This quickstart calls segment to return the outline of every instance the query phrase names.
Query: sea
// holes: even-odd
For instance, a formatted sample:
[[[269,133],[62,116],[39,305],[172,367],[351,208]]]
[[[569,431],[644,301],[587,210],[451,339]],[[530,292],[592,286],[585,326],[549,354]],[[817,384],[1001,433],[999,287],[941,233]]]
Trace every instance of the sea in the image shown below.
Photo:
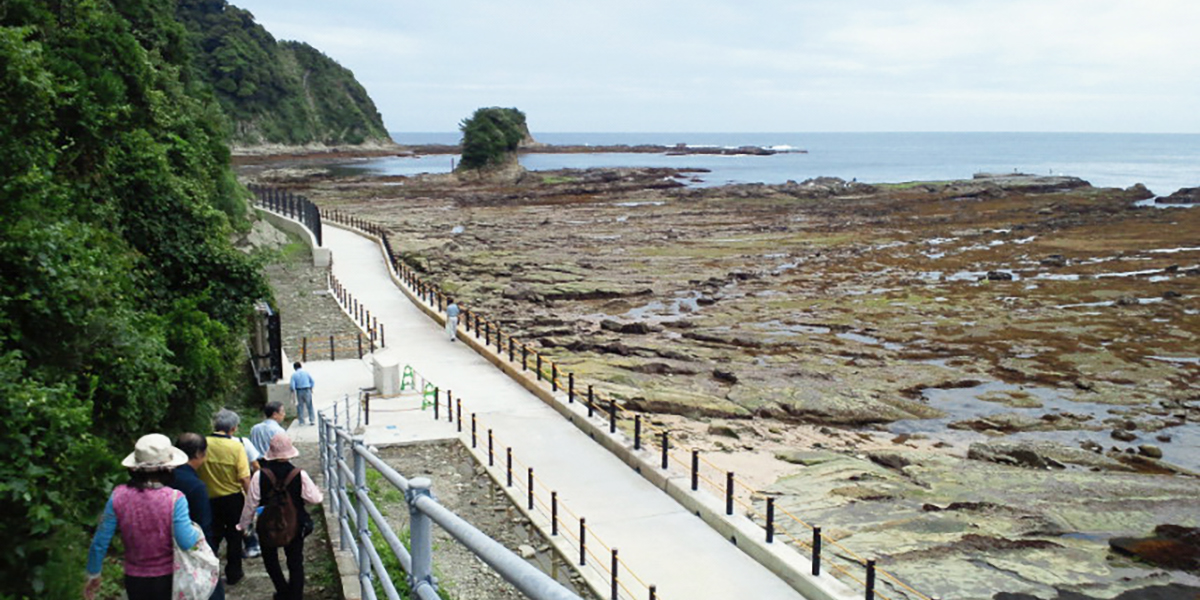
[[[1157,195],[1166,196],[1183,187],[1200,187],[1200,134],[935,132],[831,133],[535,133],[538,142],[560,145],[636,145],[641,144],[727,147],[756,146],[785,151],[771,156],[680,155],[620,153],[551,154],[522,154],[521,165],[531,170],[601,167],[662,167],[707,169],[689,185],[712,186],[733,183],[781,183],[828,176],[868,183],[893,183],[971,178],[976,173],[1014,173],[1067,175],[1079,177],[1098,187],[1128,187],[1141,182]],[[386,157],[344,165],[348,170],[387,175],[449,172],[458,157],[436,155],[415,157]],[[456,144],[461,139],[458,132],[392,132],[392,136],[399,144]]]

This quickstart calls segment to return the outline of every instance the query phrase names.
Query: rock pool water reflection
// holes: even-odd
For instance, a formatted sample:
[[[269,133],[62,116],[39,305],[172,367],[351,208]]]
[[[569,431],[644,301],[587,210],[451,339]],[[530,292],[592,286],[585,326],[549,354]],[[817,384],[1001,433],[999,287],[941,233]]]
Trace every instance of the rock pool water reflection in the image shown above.
[[[1102,424],[1105,419],[1123,417],[1131,407],[1080,401],[1074,391],[1053,388],[1022,386],[993,381],[971,387],[955,388],[927,388],[921,393],[929,405],[946,413],[942,418],[903,420],[892,423],[889,430],[895,433],[921,433],[932,439],[959,444],[997,439],[984,433],[948,429],[950,423],[1004,413],[1014,413],[1038,419],[1045,415],[1066,413],[1090,416],[1091,420],[1081,423],[1083,427],[1096,426],[1096,430],[1081,429],[1019,432],[1008,435],[1004,439],[1015,441],[1050,441],[1077,448],[1082,442],[1091,441],[1107,449],[1113,447],[1123,450],[1145,444],[1155,444],[1163,451],[1163,461],[1200,473],[1200,423],[1189,422],[1153,431],[1135,430],[1129,432],[1137,438],[1128,442],[1119,442],[1111,437],[1112,426]],[[985,394],[1003,392],[1028,394],[1040,400],[1041,406],[1024,408],[982,399]],[[1170,442],[1159,441],[1158,436],[1170,436]]]

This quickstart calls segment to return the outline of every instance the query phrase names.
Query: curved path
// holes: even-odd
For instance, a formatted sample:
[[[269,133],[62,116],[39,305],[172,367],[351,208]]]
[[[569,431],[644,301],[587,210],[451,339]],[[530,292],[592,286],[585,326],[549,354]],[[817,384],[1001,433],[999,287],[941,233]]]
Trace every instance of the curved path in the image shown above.
[[[576,515],[585,516],[590,531],[610,547],[618,549],[622,562],[646,584],[656,584],[659,598],[681,600],[744,598],[759,599],[791,599],[803,597],[582,432],[568,420],[460,341],[452,344],[440,326],[421,311],[393,283],[378,245],[372,240],[336,227],[325,227],[324,243],[333,253],[333,274],[385,327],[387,352],[402,365],[409,364],[428,380],[462,398],[465,413],[476,413],[482,428],[493,428],[497,442],[497,464],[503,464],[502,448],[510,445],[523,466],[533,467],[537,476]],[[419,409],[419,400],[413,397],[404,408],[385,400],[373,401],[367,443],[382,444],[456,436],[453,426]],[[306,367],[316,379],[314,400],[320,409],[373,384],[371,370],[364,361],[311,362]],[[299,439],[316,441],[315,427],[292,426],[291,430]],[[647,598],[646,589],[623,573],[635,598]],[[566,513],[562,520],[578,523]],[[524,482],[525,468],[518,475]]]

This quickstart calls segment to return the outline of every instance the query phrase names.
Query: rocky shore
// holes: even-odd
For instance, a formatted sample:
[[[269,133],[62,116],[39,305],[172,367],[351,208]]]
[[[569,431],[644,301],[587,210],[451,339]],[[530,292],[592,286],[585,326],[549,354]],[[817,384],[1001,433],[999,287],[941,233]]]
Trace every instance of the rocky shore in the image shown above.
[[[1200,589],[1196,570],[1148,563],[1110,548],[1113,538],[1148,538],[1159,526],[1199,527],[1200,448],[1200,310],[1199,210],[1145,207],[1146,188],[1099,189],[1071,177],[982,176],[961,181],[870,185],[827,178],[782,184],[692,188],[678,184],[690,174],[645,168],[524,173],[501,181],[463,181],[454,176],[336,178],[320,170],[278,164],[247,166],[244,177],[298,190],[317,202],[385,225],[406,261],[472,308],[485,312],[630,409],[645,411],[719,466],[755,483],[758,503],[768,497],[895,573],[928,596],[963,598],[1036,597],[1152,598],[1153,589]]]

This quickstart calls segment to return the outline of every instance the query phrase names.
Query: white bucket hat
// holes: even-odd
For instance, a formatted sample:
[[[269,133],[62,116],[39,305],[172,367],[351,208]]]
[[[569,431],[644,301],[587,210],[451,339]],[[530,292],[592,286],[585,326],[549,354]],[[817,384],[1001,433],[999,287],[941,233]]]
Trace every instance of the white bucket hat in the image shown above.
[[[143,436],[135,443],[135,450],[122,461],[123,466],[131,469],[144,470],[170,469],[187,463],[187,454],[172,445],[169,439],[164,435],[155,433]]]

